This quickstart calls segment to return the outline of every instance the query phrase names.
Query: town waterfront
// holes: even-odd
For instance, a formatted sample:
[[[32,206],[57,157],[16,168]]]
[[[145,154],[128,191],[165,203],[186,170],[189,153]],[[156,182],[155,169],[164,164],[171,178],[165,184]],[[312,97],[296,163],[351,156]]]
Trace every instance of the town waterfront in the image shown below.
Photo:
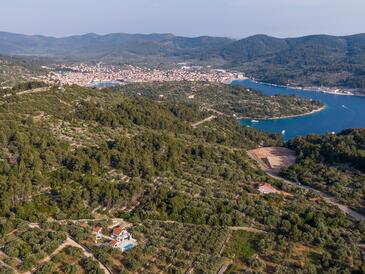
[[[297,136],[302,136],[310,134],[324,134],[328,132],[339,132],[345,129],[352,128],[365,128],[365,97],[357,96],[352,96],[338,95],[307,90],[293,89],[285,87],[280,87],[262,83],[258,83],[250,80],[243,81],[234,81],[232,85],[238,85],[262,92],[264,95],[271,96],[278,94],[291,95],[297,95],[308,99],[319,100],[327,106],[324,110],[308,115],[297,117],[286,118],[267,120],[257,120],[245,119],[241,120],[241,124],[265,131],[270,132],[283,134],[286,141]]]

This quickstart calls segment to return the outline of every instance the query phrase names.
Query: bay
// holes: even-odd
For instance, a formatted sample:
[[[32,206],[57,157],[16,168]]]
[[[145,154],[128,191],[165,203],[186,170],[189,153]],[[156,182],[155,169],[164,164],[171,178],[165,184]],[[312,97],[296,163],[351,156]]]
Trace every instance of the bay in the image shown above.
[[[283,133],[285,141],[300,136],[304,136],[310,134],[318,134],[322,135],[326,133],[339,132],[346,129],[353,128],[365,128],[365,97],[361,96],[352,96],[331,94],[308,90],[294,89],[286,87],[279,87],[263,83],[259,83],[249,80],[235,81],[232,84],[258,91],[268,96],[272,96],[277,94],[292,95],[297,95],[308,99],[319,100],[327,106],[323,111],[304,116],[279,119],[254,121],[251,119],[244,119],[240,121],[241,125],[249,126],[264,131],[274,133]]]

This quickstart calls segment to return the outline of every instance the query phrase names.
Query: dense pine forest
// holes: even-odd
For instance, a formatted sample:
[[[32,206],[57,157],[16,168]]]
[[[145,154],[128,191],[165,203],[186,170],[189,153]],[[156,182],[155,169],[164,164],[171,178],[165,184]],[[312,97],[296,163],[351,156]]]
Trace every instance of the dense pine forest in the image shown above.
[[[297,164],[282,172],[284,176],[294,181],[298,181],[303,184],[309,185],[330,193],[334,195],[342,201],[365,213],[365,129],[354,129],[352,130],[346,130],[337,135],[329,134],[322,137],[313,135],[296,139],[289,142],[287,146],[295,150],[299,156]]]
[[[350,218],[334,206],[330,206],[314,193],[269,177],[247,156],[247,150],[261,146],[283,146],[282,136],[260,132],[251,128],[240,126],[235,116],[275,117],[285,111],[285,115],[305,113],[322,106],[318,103],[293,97],[276,96],[267,100],[260,94],[240,88],[206,83],[184,83],[169,83],[132,84],[121,88],[100,90],[75,86],[55,86],[39,89],[40,84],[33,84],[34,92],[20,93],[30,85],[19,85],[13,89],[4,91],[7,96],[0,98],[0,231],[1,235],[0,274],[31,271],[37,273],[103,273],[102,265],[114,273],[217,273],[224,264],[230,265],[226,273],[363,273],[365,269],[361,258],[360,245],[365,239],[365,223]],[[335,176],[324,177],[319,182],[325,189],[331,185],[363,191],[364,151],[364,130],[355,130],[321,138],[315,136],[294,140],[286,145],[300,153],[299,163],[284,173],[303,181],[307,161],[325,170],[316,177],[328,171],[339,176],[357,176],[351,185],[327,181]],[[105,245],[96,245],[91,231],[95,224],[107,230],[114,218],[121,218],[131,225],[130,231],[138,241],[138,246],[124,253]],[[284,196],[277,194],[262,195],[257,189],[257,185],[265,181],[290,195]],[[349,191],[344,198],[351,197],[355,207],[361,207],[363,200]],[[80,247],[68,246],[46,260],[65,241],[78,243]],[[95,258],[85,256],[85,250],[90,250]],[[193,89],[196,100],[189,99]],[[266,102],[258,108],[258,101]],[[88,219],[83,224],[79,219]]]

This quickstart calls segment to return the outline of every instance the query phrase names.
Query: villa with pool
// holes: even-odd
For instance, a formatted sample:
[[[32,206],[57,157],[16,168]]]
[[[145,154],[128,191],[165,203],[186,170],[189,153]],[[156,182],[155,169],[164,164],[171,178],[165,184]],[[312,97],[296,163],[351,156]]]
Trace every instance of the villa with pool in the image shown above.
[[[135,240],[129,232],[124,227],[120,226],[115,228],[114,227],[111,237],[113,239],[111,242],[111,246],[114,248],[119,248],[123,252],[127,251],[127,250],[131,249],[137,245],[137,240]]]
[[[137,245],[137,240],[133,238],[131,234],[128,232],[126,228],[122,226],[117,226],[119,227],[114,228],[110,237],[103,234],[102,232],[102,228],[100,227],[95,227],[93,230],[93,234],[97,235],[96,236],[96,241],[104,239],[104,242],[106,239],[106,242],[100,244],[98,245],[102,245],[106,244],[111,246],[112,248],[119,249],[123,252],[127,251],[127,250],[131,249]]]

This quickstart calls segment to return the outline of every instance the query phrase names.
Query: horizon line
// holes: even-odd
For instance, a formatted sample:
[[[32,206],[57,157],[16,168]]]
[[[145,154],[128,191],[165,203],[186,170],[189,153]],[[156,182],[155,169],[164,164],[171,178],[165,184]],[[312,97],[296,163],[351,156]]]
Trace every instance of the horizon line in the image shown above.
[[[149,33],[137,32],[115,32],[105,33],[87,32],[79,34],[74,34],[59,36],[54,35],[38,34],[28,34],[17,32],[13,32],[4,30],[0,30],[0,33],[3,33],[15,35],[19,35],[33,37],[38,37],[58,39],[63,39],[73,37],[81,37],[89,35],[93,35],[101,37],[111,35],[116,35],[120,34],[129,35],[143,35],[147,36],[156,35],[170,35],[176,37],[181,37],[194,39],[195,38],[207,37],[216,38],[223,38],[235,40],[239,40],[246,39],[251,37],[260,36],[264,36],[281,39],[290,39],[301,38],[311,36],[322,36],[343,37],[347,37],[359,35],[365,35],[365,32],[345,34],[346,35],[338,35],[322,33],[317,33],[302,35],[291,36],[281,37],[265,33],[259,33],[239,38],[239,37],[222,36],[206,35],[181,35],[175,34],[171,32],[153,32]]]

